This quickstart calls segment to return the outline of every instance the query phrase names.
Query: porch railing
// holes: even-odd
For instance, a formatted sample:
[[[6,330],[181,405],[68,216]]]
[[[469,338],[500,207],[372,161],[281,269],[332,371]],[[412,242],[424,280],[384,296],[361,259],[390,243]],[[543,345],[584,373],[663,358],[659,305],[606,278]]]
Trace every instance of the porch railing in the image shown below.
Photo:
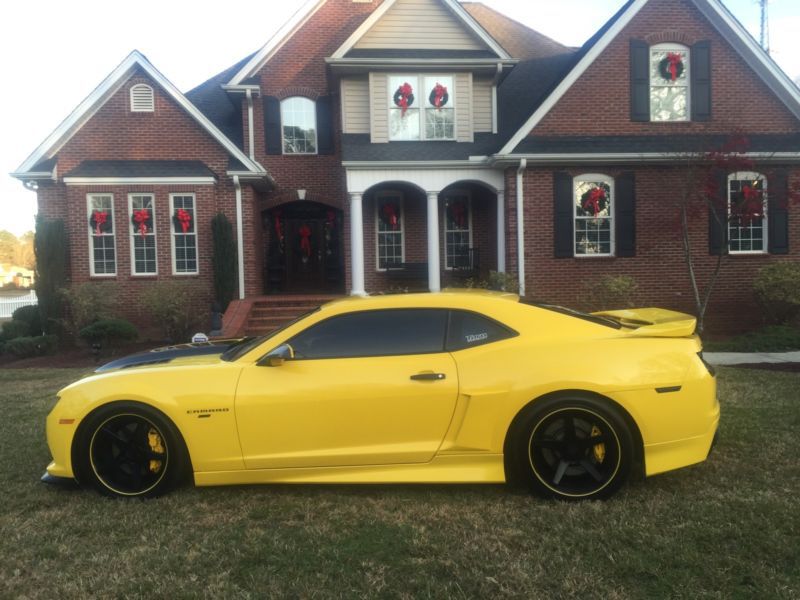
[[[26,306],[38,305],[38,299],[35,291],[31,290],[29,293],[21,296],[11,297],[0,297],[0,319],[8,319],[12,317],[13,312],[19,308]]]

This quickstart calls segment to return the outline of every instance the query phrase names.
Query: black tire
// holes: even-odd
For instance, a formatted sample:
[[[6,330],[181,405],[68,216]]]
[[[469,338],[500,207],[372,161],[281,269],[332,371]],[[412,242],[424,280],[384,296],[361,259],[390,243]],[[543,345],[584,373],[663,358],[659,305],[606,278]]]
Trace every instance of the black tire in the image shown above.
[[[90,484],[102,494],[113,497],[148,498],[160,496],[179,485],[187,472],[188,464],[187,454],[183,440],[173,424],[163,414],[149,406],[134,402],[115,402],[99,409],[90,415],[80,426],[73,449],[73,463],[77,479],[82,483]]]
[[[545,497],[567,500],[607,499],[622,486],[630,475],[634,454],[633,436],[625,420],[610,402],[587,395],[567,395],[543,399],[526,408],[515,422],[511,434],[509,468],[513,471],[511,479],[525,483],[534,492]]]

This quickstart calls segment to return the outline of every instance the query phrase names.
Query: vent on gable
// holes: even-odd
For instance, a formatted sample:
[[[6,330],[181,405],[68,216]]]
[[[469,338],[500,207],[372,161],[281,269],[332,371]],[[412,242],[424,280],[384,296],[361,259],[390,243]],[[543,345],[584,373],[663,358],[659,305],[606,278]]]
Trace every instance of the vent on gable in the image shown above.
[[[145,84],[138,84],[131,87],[130,92],[131,112],[154,112],[154,96],[153,89],[149,86]]]

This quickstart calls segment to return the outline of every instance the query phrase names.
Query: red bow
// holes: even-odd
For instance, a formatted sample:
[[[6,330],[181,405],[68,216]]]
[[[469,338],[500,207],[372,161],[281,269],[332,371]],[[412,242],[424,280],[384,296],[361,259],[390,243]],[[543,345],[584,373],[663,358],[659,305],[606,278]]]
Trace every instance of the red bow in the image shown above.
[[[741,206],[740,217],[745,225],[749,225],[760,216],[763,209],[763,204],[761,192],[746,184],[742,189],[744,199]]]
[[[674,81],[677,79],[677,75],[678,65],[682,63],[682,58],[680,54],[671,52],[667,54],[667,59],[669,63],[669,68],[671,76],[671,80]]]
[[[397,229],[398,220],[396,208],[393,203],[388,203],[383,205],[383,211],[385,220],[389,223],[392,229]]]
[[[401,109],[401,116],[404,116],[408,108],[409,104],[409,97],[413,93],[413,89],[411,85],[407,82],[400,86],[399,91],[400,93],[400,97],[399,101]]]
[[[188,232],[190,226],[192,218],[190,213],[184,209],[180,208],[176,210],[176,216],[181,225],[182,231],[184,234]]]
[[[150,219],[150,215],[149,210],[145,209],[139,210],[134,210],[134,221],[138,226],[140,234],[144,237],[147,233],[147,224]]]
[[[443,97],[447,94],[447,88],[439,83],[437,82],[434,88],[434,100],[433,104],[437,109],[441,109]]]
[[[93,214],[96,230],[96,235],[101,235],[102,233],[101,228],[106,222],[108,218],[108,212],[102,211],[94,211]]]
[[[451,214],[453,221],[457,224],[459,228],[465,228],[466,220],[466,207],[463,202],[457,202],[451,205]]]
[[[311,242],[310,244],[311,229],[306,225],[302,225],[299,230],[299,233],[301,237],[301,248],[307,257],[311,257]]]
[[[600,202],[606,198],[605,190],[601,188],[594,188],[589,192],[589,196],[583,203],[583,210],[588,211],[590,206],[596,218],[601,211]]]

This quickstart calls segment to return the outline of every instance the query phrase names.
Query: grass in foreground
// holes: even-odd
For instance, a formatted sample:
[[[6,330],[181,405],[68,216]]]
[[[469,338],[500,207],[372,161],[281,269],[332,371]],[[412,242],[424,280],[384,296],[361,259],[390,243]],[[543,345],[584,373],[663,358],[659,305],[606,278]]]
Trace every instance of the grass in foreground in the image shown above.
[[[779,352],[800,350],[800,328],[784,325],[774,325],[733,337],[727,340],[713,341],[704,341],[704,350],[710,352]]]
[[[59,490],[37,482],[49,458],[44,438],[44,420],[58,388],[81,375],[81,370],[0,370],[0,460],[5,472],[0,501],[0,597],[59,598],[112,597],[475,597],[728,598],[732,597],[795,598],[800,594],[800,563],[798,558],[800,477],[800,409],[797,399],[800,375],[729,369],[721,371],[719,391],[724,410],[719,442],[707,463],[631,485],[612,501],[569,504],[546,502],[500,486],[273,486],[183,489],[164,498],[145,502],[108,500],[89,490]]]

